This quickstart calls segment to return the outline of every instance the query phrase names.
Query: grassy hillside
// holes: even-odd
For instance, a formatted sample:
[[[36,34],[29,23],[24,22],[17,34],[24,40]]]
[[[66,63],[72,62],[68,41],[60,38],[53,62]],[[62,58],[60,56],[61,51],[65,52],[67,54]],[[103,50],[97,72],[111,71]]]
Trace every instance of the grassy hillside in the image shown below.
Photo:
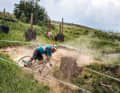
[[[80,87],[90,90],[92,93],[118,93],[120,92],[120,88],[119,84],[120,82],[116,81],[100,75],[93,73],[87,70],[85,70],[76,78],[74,78],[71,80],[72,82]],[[120,72],[120,67],[118,66],[113,65],[115,64],[111,65],[106,65],[94,64],[90,64],[92,65],[88,66],[88,68],[91,68],[107,75],[109,75],[117,78],[120,79],[120,75],[119,70]]]
[[[49,88],[46,86],[39,84],[38,81],[34,80],[32,74],[31,74],[21,71],[21,69],[16,66],[16,65],[4,62],[0,60],[0,93],[49,93]],[[6,59],[11,61],[7,55],[0,54],[0,57],[2,57]]]
[[[88,52],[95,56],[95,58],[101,60],[104,55],[114,53],[120,53],[120,38],[118,34],[113,33],[109,33],[96,30],[85,28],[87,27],[80,27],[78,26],[65,24],[64,27],[65,42],[62,43],[62,44],[72,46],[73,47],[75,47],[81,50],[82,51]],[[10,32],[7,34],[0,33],[0,40],[12,40],[25,41],[24,34],[24,32],[28,29],[30,25],[28,24],[23,23],[19,22],[11,22],[0,20],[0,24],[4,25],[8,25],[10,28]],[[33,28],[37,33],[37,40],[39,43],[46,44],[50,43],[55,44],[61,44],[61,43],[56,42],[51,40],[48,40],[45,36],[45,35],[47,28],[46,26],[41,26],[43,27],[38,26],[34,26]],[[59,25],[54,23],[53,22],[51,31],[52,31],[54,37],[59,31]],[[0,42],[0,47],[11,46],[16,45],[20,45],[22,44],[16,43],[12,43]]]
[[[9,26],[10,28],[10,32],[8,34],[0,33],[0,40],[10,40],[15,41],[13,40],[21,41],[25,41],[24,35],[25,31],[31,26],[29,24],[25,24],[20,22],[10,22],[2,20],[0,20],[0,24]],[[34,26],[34,28],[37,33],[37,40],[39,40],[39,42],[42,42],[44,38],[43,39],[43,34],[46,29],[46,27],[42,27]],[[0,47],[2,47],[10,45],[18,45],[18,42],[17,44],[13,43],[4,43],[0,42]]]
[[[110,33],[99,31],[94,31],[96,30],[90,31],[86,30],[82,30],[78,29],[80,30],[76,30],[70,31],[70,29],[68,35],[69,37],[71,32],[72,37],[71,35],[71,37],[75,38],[74,39],[64,43],[66,44],[67,42],[67,44],[75,46],[79,48],[81,48],[82,45],[83,47],[83,45],[87,47],[87,48],[98,49],[114,48],[117,50],[114,50],[116,53],[118,49],[118,53],[119,52],[120,38],[119,36],[108,34]],[[79,43],[76,43],[77,42]]]
[[[80,51],[87,52],[85,53],[90,54],[98,60],[107,64],[92,64],[86,67],[93,69],[97,71],[117,78],[120,79],[120,75],[119,74],[120,70],[119,61],[120,57],[115,57],[115,60],[110,56],[111,57],[105,55],[107,55],[115,53],[120,53],[120,37],[114,33],[105,32],[96,30],[92,30],[84,28],[78,27],[79,26],[64,25],[64,33],[66,37],[65,38],[65,42],[62,44],[67,45],[80,49]],[[89,71],[85,69],[84,70],[79,76],[74,78],[71,80],[70,81],[76,85],[85,89],[87,89],[91,91],[93,93],[119,93],[120,91],[119,82],[113,80],[102,76]],[[62,76],[60,76],[60,72],[59,71],[55,73],[58,75],[58,78]],[[112,59],[108,60],[110,57]],[[76,93],[80,93],[78,92],[73,92]]]
[[[77,76],[70,78],[72,79],[68,79],[64,78],[63,74],[59,69],[58,67],[55,67],[54,71],[54,75],[55,77],[68,82],[68,81],[80,87],[81,88],[83,88],[87,90],[91,91],[91,93],[119,93],[120,91],[120,85],[119,87],[120,81],[120,66],[118,65],[119,63],[119,59],[116,63],[108,64],[104,64],[96,63],[86,66],[83,67],[83,71],[76,77]],[[91,69],[101,73],[105,75],[101,75],[93,72],[87,69]],[[104,76],[107,75],[108,75],[118,79],[118,81]],[[83,93],[85,92],[75,91],[72,93]],[[67,93],[66,91],[65,93]]]
[[[95,30],[91,29],[88,29],[84,27],[77,27],[79,26],[65,24],[64,27],[65,42],[62,44],[66,44],[74,47],[81,48],[88,48],[98,50],[102,52],[109,53],[120,52],[120,37],[114,34],[109,33]],[[10,28],[10,33],[8,34],[4,34],[0,33],[0,40],[12,40],[25,41],[24,34],[24,32],[28,29],[30,25],[29,24],[25,24],[20,22],[11,22],[0,20],[0,24],[4,25],[8,25]],[[45,36],[45,32],[46,34],[47,27],[43,26],[42,27],[38,26],[34,26],[34,29],[37,33],[37,40],[41,43],[58,43],[50,40],[48,40]],[[53,23],[52,26],[52,31],[54,37],[59,31],[59,25]],[[0,46],[7,46],[8,43],[2,43]],[[10,43],[9,45],[11,45]]]
[[[92,64],[86,67],[94,69],[102,73],[104,72],[105,74],[113,76],[119,79],[120,79],[120,73],[119,75],[120,69],[119,65],[117,67],[115,64],[119,64],[119,61],[120,57],[119,56],[113,60],[111,57],[111,60],[108,60],[108,55],[106,58],[106,55],[120,53],[120,38],[118,34],[113,33],[109,33],[96,30],[92,29],[88,29],[83,27],[79,27],[79,26],[65,24],[64,27],[65,42],[61,43],[49,40],[45,37],[45,33],[47,29],[47,27],[43,26],[42,27],[38,26],[34,26],[34,28],[37,33],[37,41],[39,41],[41,43],[52,43],[68,45],[74,47],[75,47],[87,53],[88,54],[89,53],[95,57],[98,60],[102,62],[106,62],[110,64]],[[0,67],[2,75],[0,78],[3,81],[0,81],[1,82],[5,84],[0,85],[0,92],[3,93],[7,93],[2,89],[6,89],[10,83],[11,80],[13,84],[11,86],[7,91],[11,91],[11,93],[15,92],[14,93],[19,93],[15,91],[20,91],[24,88],[24,92],[21,93],[37,93],[38,93],[39,89],[40,87],[41,91],[46,91],[40,93],[49,93],[49,91],[48,87],[45,87],[40,85],[39,86],[37,82],[33,80],[32,76],[26,73],[22,73],[16,66],[4,63],[5,62],[0,61]],[[81,87],[89,90],[93,92],[94,93],[120,93],[120,91],[119,82],[117,82],[107,78],[105,78],[101,76],[85,70],[79,76],[72,79],[71,82]],[[29,24],[25,24],[20,22],[9,22],[1,20],[0,19],[0,24],[2,24],[10,26],[10,32],[11,33],[7,34],[0,33],[0,40],[14,40],[25,41],[24,36],[24,32],[29,28]],[[57,24],[52,24],[52,32],[54,36],[58,33],[59,29],[59,25]],[[2,47],[14,45],[18,45],[18,43],[10,43],[0,42],[0,48]],[[27,86],[28,86],[34,91],[30,92],[30,91]],[[102,86],[101,83],[105,85],[107,85],[107,87]],[[6,55],[0,55],[0,56],[4,57]],[[15,86],[15,90],[11,89]],[[6,73],[3,73],[4,71],[3,67],[4,68]],[[11,74],[7,72],[11,71]],[[9,82],[8,75],[10,79],[10,81]],[[17,73],[21,73],[21,77],[20,74]],[[5,57],[5,58],[9,59],[6,57]],[[13,79],[14,77],[15,81]],[[5,77],[7,78],[2,78]],[[22,87],[20,86],[23,85]],[[35,89],[34,87],[35,85]]]

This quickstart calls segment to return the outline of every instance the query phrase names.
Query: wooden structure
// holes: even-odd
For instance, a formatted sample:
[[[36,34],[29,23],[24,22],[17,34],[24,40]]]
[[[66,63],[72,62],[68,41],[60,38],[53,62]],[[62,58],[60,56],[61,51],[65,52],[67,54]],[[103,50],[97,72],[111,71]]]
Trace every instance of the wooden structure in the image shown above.
[[[64,42],[64,37],[63,30],[63,26],[64,22],[63,21],[63,17],[62,19],[62,23],[60,23],[59,28],[60,29],[58,34],[55,36],[55,40],[60,42]]]
[[[46,33],[46,37],[52,40],[53,38],[51,30],[51,20],[49,18],[48,24],[48,28]]]
[[[36,40],[36,33],[33,29],[33,12],[31,15],[30,26],[30,27],[25,33],[25,40],[27,41]]]
[[[70,79],[70,78],[78,76],[82,71],[83,70],[80,66],[79,68],[76,61],[78,61],[73,57],[62,57],[61,60],[60,70],[63,74],[65,79],[66,78]]]

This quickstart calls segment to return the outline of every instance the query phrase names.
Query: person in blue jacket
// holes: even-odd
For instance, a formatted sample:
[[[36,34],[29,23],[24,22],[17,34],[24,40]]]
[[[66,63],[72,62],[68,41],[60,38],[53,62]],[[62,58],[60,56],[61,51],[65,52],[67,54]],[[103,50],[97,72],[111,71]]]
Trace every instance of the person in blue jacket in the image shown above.
[[[47,57],[48,62],[49,61],[52,55],[52,52],[53,54],[56,50],[56,45],[51,46],[49,45],[45,46],[47,47],[43,47],[41,46],[34,51],[33,55],[29,61],[30,62],[26,62],[26,65],[29,65],[32,61],[33,60],[40,60],[40,61],[44,59],[43,57],[44,53]]]

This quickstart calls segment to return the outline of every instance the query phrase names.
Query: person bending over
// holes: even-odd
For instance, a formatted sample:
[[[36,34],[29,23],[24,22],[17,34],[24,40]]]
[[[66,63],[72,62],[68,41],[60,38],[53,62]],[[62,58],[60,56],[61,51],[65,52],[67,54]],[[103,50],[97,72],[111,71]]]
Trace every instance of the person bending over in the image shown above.
[[[43,54],[44,55],[46,56],[46,60],[49,61],[50,61],[50,59],[52,55],[52,53],[56,52],[56,45],[51,46],[49,45],[48,45],[44,47],[40,46],[39,48],[35,49],[35,50],[32,57],[31,58],[28,62],[27,61],[25,66],[29,66],[29,64],[31,64],[33,60],[39,60],[41,62],[43,60],[44,60]],[[50,64],[51,66],[53,65],[51,64]]]

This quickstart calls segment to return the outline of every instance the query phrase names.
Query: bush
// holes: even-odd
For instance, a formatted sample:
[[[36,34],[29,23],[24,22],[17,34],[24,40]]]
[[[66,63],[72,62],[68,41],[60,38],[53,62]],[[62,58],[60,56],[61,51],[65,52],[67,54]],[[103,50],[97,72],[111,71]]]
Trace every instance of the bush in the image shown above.
[[[26,22],[26,17],[24,13],[22,13],[20,17],[20,21],[22,22]]]

